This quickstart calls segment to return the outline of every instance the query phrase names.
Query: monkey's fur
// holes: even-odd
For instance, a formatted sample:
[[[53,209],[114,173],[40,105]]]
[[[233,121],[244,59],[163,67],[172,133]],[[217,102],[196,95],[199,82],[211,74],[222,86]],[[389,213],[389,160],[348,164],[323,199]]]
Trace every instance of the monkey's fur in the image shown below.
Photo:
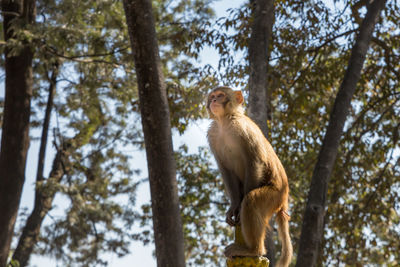
[[[213,121],[208,131],[207,137],[212,151],[214,155],[223,178],[226,191],[230,199],[231,205],[226,215],[226,222],[233,226],[237,224],[241,225],[246,247],[235,244],[227,245],[225,252],[226,257],[241,256],[260,256],[266,253],[264,240],[271,216],[276,213],[279,237],[282,243],[281,257],[277,263],[277,267],[289,266],[293,251],[289,233],[288,197],[289,191],[287,176],[283,167],[272,147],[259,128],[250,118],[245,115],[242,107],[243,97],[240,91],[234,91],[228,87],[218,87],[209,94],[207,102],[207,107],[210,117]]]

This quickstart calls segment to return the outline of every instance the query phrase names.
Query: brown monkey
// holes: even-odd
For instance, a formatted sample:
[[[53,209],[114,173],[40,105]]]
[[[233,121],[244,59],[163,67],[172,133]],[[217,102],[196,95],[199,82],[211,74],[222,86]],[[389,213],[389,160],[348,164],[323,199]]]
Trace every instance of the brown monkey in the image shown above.
[[[289,234],[288,195],[289,191],[286,173],[281,163],[270,144],[264,136],[259,127],[248,117],[244,113],[242,105],[244,100],[241,91],[234,91],[228,87],[218,87],[208,95],[207,107],[210,117],[213,121],[207,135],[210,146],[222,175],[227,193],[232,204],[226,214],[226,220],[229,225],[233,226],[240,223],[246,247],[235,244],[227,245],[225,252],[226,257],[241,256],[260,256],[266,253],[264,242],[269,220],[275,212],[278,226],[279,237],[282,243],[282,249],[281,256],[277,264],[278,267],[288,266],[292,256],[292,246]]]

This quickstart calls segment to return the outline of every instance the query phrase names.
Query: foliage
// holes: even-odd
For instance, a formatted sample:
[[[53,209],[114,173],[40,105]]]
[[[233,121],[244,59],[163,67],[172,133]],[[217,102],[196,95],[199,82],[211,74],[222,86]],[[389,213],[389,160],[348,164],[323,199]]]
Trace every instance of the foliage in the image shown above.
[[[228,202],[224,194],[221,177],[217,177],[216,169],[211,165],[209,151],[205,148],[200,147],[198,154],[189,154],[186,146],[182,146],[176,154],[178,174],[178,178],[181,209],[184,226],[186,251],[188,259],[188,266],[210,266],[211,264],[220,265],[224,246],[228,245],[229,240],[232,236],[231,230],[227,228],[223,218],[228,205]]]
[[[208,75],[196,64],[196,60],[199,56],[202,47],[195,44],[208,31],[204,26],[209,24],[208,21],[213,18],[214,13],[210,6],[214,0],[164,1],[153,1],[154,13],[157,24],[156,26],[158,39],[160,48],[161,60],[166,68],[164,74],[169,102],[171,117],[171,124],[182,134],[187,128],[190,122],[204,116],[204,110],[201,104],[210,87],[215,86],[216,81],[212,76]]]
[[[56,63],[61,64],[57,83],[56,114],[52,121],[57,136],[75,140],[77,149],[70,157],[70,169],[66,178],[59,184],[48,182],[47,187],[59,191],[66,202],[63,212],[52,211],[52,221],[48,220],[36,252],[61,258],[66,264],[92,265],[105,264],[104,253],[109,250],[120,256],[127,254],[129,240],[140,240],[147,244],[152,241],[150,205],[145,205],[140,214],[134,210],[137,167],[130,152],[144,144],[137,114],[138,106],[135,77],[121,1],[38,0],[38,22],[20,37],[29,36],[36,53],[34,67],[35,83],[32,125],[39,127],[49,84],[49,77]],[[400,41],[398,33],[399,2],[392,0],[387,5],[374,36],[345,129],[328,193],[329,201],[325,224],[325,235],[319,265],[377,265],[396,266],[400,260],[399,225],[400,159],[399,146],[400,88],[399,83]],[[337,89],[343,77],[360,20],[365,13],[364,1],[280,1],[275,1],[275,22],[269,50],[268,89],[271,111],[269,139],[284,164],[290,181],[291,195],[291,231],[296,251],[309,183]],[[247,2],[237,9],[229,9],[227,17],[215,18],[211,1],[176,1],[158,0],[153,2],[157,30],[170,104],[172,125],[182,134],[194,120],[205,116],[203,101],[205,93],[216,84],[224,84],[246,89],[248,68],[246,48],[250,30],[251,16]],[[231,234],[223,221],[226,201],[215,169],[210,162],[207,149],[200,149],[198,154],[189,154],[184,146],[176,153],[188,265],[221,266],[221,249]],[[208,46],[220,53],[219,68],[197,64],[201,51]],[[130,227],[136,219],[140,221],[143,231],[133,234]]]
[[[68,265],[91,266],[106,265],[105,252],[115,253],[118,257],[126,255],[133,235],[130,229],[137,216],[135,209],[135,191],[138,183],[133,180],[139,173],[130,154],[137,146],[143,148],[143,139],[137,113],[138,107],[135,73],[126,31],[124,11],[120,2],[111,0],[86,2],[71,0],[62,1],[45,0],[38,1],[37,12],[39,16],[35,26],[24,32],[20,31],[17,39],[7,45],[15,50],[28,36],[35,53],[34,65],[35,87],[32,108],[33,118],[30,125],[40,128],[50,82],[50,76],[57,65],[59,69],[55,102],[56,115],[52,119],[54,138],[61,143],[68,140],[75,149],[69,156],[67,177],[59,184],[50,179],[36,186],[38,190],[58,191],[58,201],[66,202],[51,212],[36,249],[36,253],[52,256]],[[195,13],[200,21],[214,14],[203,1],[157,1],[154,6],[157,19],[161,50],[171,108],[172,125],[181,132],[185,131],[189,121],[202,115],[202,107],[198,104],[209,84],[208,80],[198,82],[195,68],[189,57],[200,51],[191,51],[186,37],[190,34],[192,39],[199,31],[195,21],[187,19]],[[185,109],[187,102],[193,103],[192,109]],[[18,31],[18,24],[13,28]]]
[[[225,215],[224,215],[228,205],[228,201],[225,196],[221,177],[217,177],[217,171],[210,161],[210,155],[208,149],[200,147],[197,154],[192,154],[188,153],[188,147],[185,145],[180,147],[175,154],[177,165],[178,189],[183,223],[184,227],[185,245],[185,249],[188,266],[220,266],[224,265],[223,256],[223,249],[232,239],[232,233],[224,221]],[[149,204],[142,207],[143,212],[142,219],[142,225],[148,225],[151,218],[151,209]],[[140,238],[145,239],[144,234]]]
[[[396,203],[399,199],[399,147],[398,140],[399,128],[398,119],[400,111],[399,76],[398,69],[399,47],[398,32],[395,23],[399,15],[399,4],[390,0],[378,25],[364,69],[362,79],[358,86],[351,113],[345,128],[345,132],[328,194],[330,199],[325,226],[325,236],[320,264],[351,265],[366,263],[391,266],[398,264],[399,207]],[[271,119],[268,123],[270,128],[270,140],[284,164],[289,177],[291,190],[291,230],[296,250],[311,175],[329,117],[330,109],[347,65],[351,49],[363,12],[363,3],[336,1],[332,4],[322,1],[275,1],[275,20],[269,58],[268,87],[272,109]],[[248,67],[246,50],[251,20],[249,7],[244,5],[238,9],[231,9],[228,17],[219,19],[214,30],[202,40],[215,46],[221,56],[219,72],[226,84],[246,88]]]

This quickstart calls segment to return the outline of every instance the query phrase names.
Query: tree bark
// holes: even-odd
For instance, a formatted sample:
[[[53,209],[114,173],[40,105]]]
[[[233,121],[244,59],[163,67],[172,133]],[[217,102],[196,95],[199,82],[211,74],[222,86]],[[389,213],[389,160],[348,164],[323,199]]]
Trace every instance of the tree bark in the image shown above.
[[[364,63],[371,38],[380,13],[385,6],[386,0],[375,0],[369,4],[367,13],[360,27],[358,35],[355,42],[344,78],[337,94],[333,108],[331,112],[329,123],[313,174],[305,212],[304,216],[298,253],[296,267],[315,267],[323,234],[323,224],[325,213],[327,192],[329,180],[335,161],[345,121],[350,109],[352,96],[354,95],[357,83],[360,77],[362,68]]]
[[[151,0],[124,0],[124,6],[135,64],[139,93],[140,108],[144,135],[152,201],[153,222],[157,262],[159,266],[181,267],[185,265],[184,256],[183,234],[179,206],[176,177],[176,164],[174,160],[168,102],[156,36]]]
[[[21,267],[27,266],[31,254],[39,236],[41,226],[44,219],[48,212],[51,208],[55,193],[45,194],[37,184],[43,180],[43,173],[48,136],[48,132],[53,105],[53,101],[56,88],[56,81],[58,73],[58,63],[53,68],[52,74],[49,80],[49,94],[43,123],[40,147],[39,152],[37,176],[36,177],[35,200],[34,207],[26,223],[16,249],[13,255],[13,259],[18,261]],[[49,177],[55,179],[58,183],[62,178],[64,173],[62,166],[63,150],[58,150],[54,160],[52,168]]]
[[[5,48],[5,93],[4,116],[2,131],[0,158],[0,258],[0,267],[6,266],[7,259],[14,230],[14,225],[16,220],[23,186],[25,178],[26,157],[29,144],[29,131],[30,103],[32,92],[32,65],[33,51],[28,42],[24,41],[22,49],[15,55],[10,54],[10,48]],[[24,27],[29,24],[33,24],[36,12],[35,5],[35,0],[14,0],[16,1],[2,0],[1,6],[4,17],[3,25],[4,31],[5,41],[15,38],[15,32],[9,29],[13,23],[20,23]]]
[[[252,12],[253,22],[251,26],[251,35],[249,41],[248,51],[249,55],[249,101],[248,114],[250,118],[254,120],[256,124],[260,127],[266,138],[268,135],[268,127],[267,123],[269,110],[268,101],[267,75],[269,42],[271,39],[272,29],[274,22],[274,0],[251,0],[252,5]],[[267,257],[270,261],[270,267],[275,267],[275,250],[273,238],[273,232],[267,232],[266,241],[265,241],[267,249]],[[272,226],[275,220],[271,219],[269,224]]]
[[[274,21],[274,0],[252,0],[253,8],[252,14],[253,18],[253,22],[251,26],[251,35],[249,41],[248,51],[249,57],[249,102],[248,113],[250,118],[252,118],[261,129],[265,136],[268,136],[268,129],[267,122],[269,109],[268,104],[267,72],[268,60],[268,54],[269,42],[271,39],[272,29]]]

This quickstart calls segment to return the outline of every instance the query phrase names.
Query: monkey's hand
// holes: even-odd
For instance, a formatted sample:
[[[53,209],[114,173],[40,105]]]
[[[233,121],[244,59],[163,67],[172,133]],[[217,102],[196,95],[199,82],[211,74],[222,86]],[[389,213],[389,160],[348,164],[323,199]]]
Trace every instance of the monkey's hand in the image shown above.
[[[227,212],[226,215],[226,221],[230,226],[234,226],[238,224],[239,224],[240,220],[240,205],[238,205],[235,207],[231,206]]]

